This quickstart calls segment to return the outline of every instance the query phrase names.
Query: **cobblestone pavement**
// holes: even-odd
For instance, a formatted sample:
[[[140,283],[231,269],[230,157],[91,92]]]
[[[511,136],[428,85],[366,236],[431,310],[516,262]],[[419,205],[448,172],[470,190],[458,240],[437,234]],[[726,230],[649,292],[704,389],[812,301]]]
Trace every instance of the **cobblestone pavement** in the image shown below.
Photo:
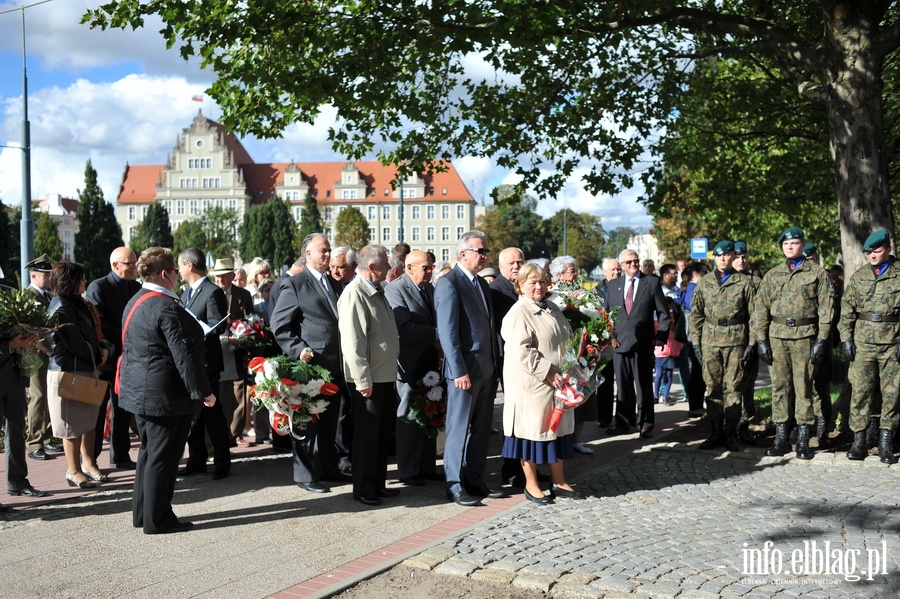
[[[887,467],[874,458],[852,463],[841,454],[821,453],[809,463],[791,457],[769,458],[757,447],[738,454],[703,451],[682,443],[660,443],[646,446],[574,481],[592,496],[585,501],[559,500],[549,507],[523,503],[468,532],[456,541],[441,544],[403,562],[408,566],[431,569],[436,573],[490,580],[548,592],[554,597],[764,597],[787,596],[822,597],[897,597],[900,593],[900,467]],[[829,569],[822,571],[823,555]]]

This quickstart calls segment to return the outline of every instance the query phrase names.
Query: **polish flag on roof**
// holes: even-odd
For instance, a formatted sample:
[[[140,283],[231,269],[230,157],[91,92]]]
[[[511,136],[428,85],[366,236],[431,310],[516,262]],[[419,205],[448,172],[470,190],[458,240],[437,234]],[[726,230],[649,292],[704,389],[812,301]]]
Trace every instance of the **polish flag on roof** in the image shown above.
[[[201,95],[196,95],[192,96],[192,101],[198,102],[202,102],[204,101],[204,97]]]

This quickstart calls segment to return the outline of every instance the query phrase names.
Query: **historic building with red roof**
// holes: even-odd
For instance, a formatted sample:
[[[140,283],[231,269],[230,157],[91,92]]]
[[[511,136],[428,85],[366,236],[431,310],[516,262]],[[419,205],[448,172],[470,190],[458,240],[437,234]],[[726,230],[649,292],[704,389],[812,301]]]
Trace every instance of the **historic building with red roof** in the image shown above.
[[[196,217],[212,207],[235,209],[241,221],[248,210],[277,196],[290,202],[294,219],[299,223],[307,193],[315,198],[324,221],[326,235],[334,239],[336,219],[341,210],[351,206],[358,208],[370,223],[370,242],[392,247],[402,239],[415,249],[432,250],[440,261],[454,258],[456,243],[462,233],[474,228],[475,218],[485,209],[477,204],[451,163],[446,172],[410,177],[394,189],[391,185],[397,170],[376,161],[255,163],[238,139],[220,124],[205,117],[199,111],[190,126],[183,130],[164,165],[144,166],[126,165],[116,203],[116,213],[127,245],[151,203],[160,201],[168,211],[173,232],[183,222]],[[402,231],[400,214],[401,194],[403,207]]]

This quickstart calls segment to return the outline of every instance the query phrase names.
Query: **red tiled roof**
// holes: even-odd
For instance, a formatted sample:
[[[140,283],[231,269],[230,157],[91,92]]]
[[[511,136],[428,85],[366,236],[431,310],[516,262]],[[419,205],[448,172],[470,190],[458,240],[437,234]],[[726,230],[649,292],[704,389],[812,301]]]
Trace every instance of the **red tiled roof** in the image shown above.
[[[117,203],[151,203],[155,200],[156,187],[164,168],[162,165],[146,166],[136,166],[126,165],[123,179],[117,199]]]

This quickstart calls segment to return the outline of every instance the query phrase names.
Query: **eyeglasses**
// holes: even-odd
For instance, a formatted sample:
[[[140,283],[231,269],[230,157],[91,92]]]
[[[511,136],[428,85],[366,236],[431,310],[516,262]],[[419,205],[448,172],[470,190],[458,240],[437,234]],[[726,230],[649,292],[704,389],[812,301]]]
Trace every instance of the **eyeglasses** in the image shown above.
[[[136,265],[136,261],[119,261],[116,263],[130,267]]]
[[[630,260],[622,261],[622,264],[631,264],[638,265],[640,264],[640,260],[636,259],[634,260]]]
[[[428,265],[412,264],[414,265],[410,265],[415,268],[419,268],[423,271],[427,271],[432,270],[434,269],[434,265],[430,264]]]
[[[477,252],[479,255],[486,256],[490,255],[490,250],[486,248],[465,248],[464,252],[465,251],[468,251]]]

